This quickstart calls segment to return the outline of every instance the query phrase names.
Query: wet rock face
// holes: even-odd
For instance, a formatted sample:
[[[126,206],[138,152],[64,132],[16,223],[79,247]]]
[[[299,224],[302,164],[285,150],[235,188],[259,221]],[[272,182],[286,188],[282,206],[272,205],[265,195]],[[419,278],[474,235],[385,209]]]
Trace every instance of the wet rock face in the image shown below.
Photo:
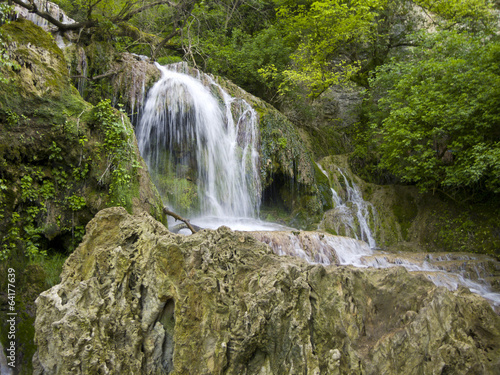
[[[214,231],[205,230],[190,236],[174,235],[148,215],[130,216],[121,207],[102,210],[89,224],[84,241],[66,262],[60,284],[41,294],[37,301],[35,374],[168,374],[303,374],[348,374],[455,373],[495,373],[500,365],[500,320],[485,300],[465,290],[453,292],[436,287],[423,277],[408,274],[403,268],[380,270],[311,265],[297,258],[276,256],[268,246],[246,234],[233,232],[224,227]]]

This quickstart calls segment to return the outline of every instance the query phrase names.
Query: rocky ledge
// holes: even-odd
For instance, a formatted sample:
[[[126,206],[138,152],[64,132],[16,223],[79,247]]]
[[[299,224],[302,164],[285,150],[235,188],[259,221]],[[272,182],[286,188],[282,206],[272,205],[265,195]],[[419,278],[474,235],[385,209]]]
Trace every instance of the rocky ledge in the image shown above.
[[[267,245],[246,234],[233,232],[224,227],[214,231],[205,230],[190,236],[175,235],[147,214],[132,216],[119,207],[102,210],[89,224],[83,242],[67,260],[59,284],[41,294],[37,300],[35,374],[342,374],[444,374],[495,374],[500,367],[500,319],[485,300],[463,288],[453,292],[433,284],[423,276],[411,274],[401,267],[382,270],[335,266],[312,265],[298,258],[275,255]]]

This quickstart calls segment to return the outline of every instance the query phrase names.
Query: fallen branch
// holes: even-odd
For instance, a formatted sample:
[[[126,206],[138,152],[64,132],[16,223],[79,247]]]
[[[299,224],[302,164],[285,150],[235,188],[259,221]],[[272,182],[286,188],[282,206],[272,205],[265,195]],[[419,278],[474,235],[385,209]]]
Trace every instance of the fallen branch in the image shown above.
[[[186,224],[187,223],[180,223],[169,229],[172,233],[179,233],[179,231],[183,229],[188,228]],[[192,226],[197,232],[204,229],[204,228],[191,224]]]
[[[175,219],[184,222],[189,229],[190,229],[193,234],[197,232],[197,231],[189,222],[189,220],[183,218],[177,214],[171,211],[166,207],[164,205],[163,210],[163,212],[167,215],[171,216]]]

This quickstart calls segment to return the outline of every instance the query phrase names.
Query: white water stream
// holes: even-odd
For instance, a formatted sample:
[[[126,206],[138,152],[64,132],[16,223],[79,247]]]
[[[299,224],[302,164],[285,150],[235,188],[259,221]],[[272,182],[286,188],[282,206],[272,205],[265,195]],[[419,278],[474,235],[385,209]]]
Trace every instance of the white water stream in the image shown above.
[[[165,67],[157,65],[162,73],[162,77],[149,92],[136,133],[140,150],[154,179],[158,181],[162,178],[196,180],[200,216],[214,216],[220,218],[244,218],[257,217],[259,210],[261,193],[259,168],[257,117],[250,105],[243,100],[233,98],[212,81],[207,88],[199,79],[174,71],[176,66]],[[179,202],[168,202],[179,209]],[[217,90],[220,96],[216,97],[211,90]]]
[[[376,249],[376,242],[372,234],[372,231],[369,225],[370,215],[375,216],[376,212],[372,204],[363,199],[361,191],[355,182],[347,178],[344,172],[340,168],[336,168],[345,182],[346,199],[344,202],[338,192],[331,188],[333,202],[335,206],[334,208],[339,214],[337,217],[345,228],[347,233],[355,238],[367,242],[371,249]],[[332,185],[328,174],[320,164],[316,164],[319,168],[328,179]]]

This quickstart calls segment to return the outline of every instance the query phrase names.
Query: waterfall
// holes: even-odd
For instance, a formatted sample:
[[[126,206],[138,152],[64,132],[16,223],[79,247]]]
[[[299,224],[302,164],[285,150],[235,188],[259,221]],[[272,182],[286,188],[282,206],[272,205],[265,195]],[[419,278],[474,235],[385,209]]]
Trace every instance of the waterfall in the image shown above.
[[[353,180],[349,180],[341,169],[337,168],[344,181],[346,197],[345,202],[341,197],[337,191],[331,188],[332,198],[339,221],[339,225],[343,225],[346,233],[350,236],[367,242],[370,248],[376,248],[376,243],[369,225],[370,219],[370,215],[376,216],[376,211],[372,204],[364,200],[359,187]],[[319,168],[330,182],[330,177],[321,165],[317,164]]]
[[[370,228],[368,224],[369,220],[370,212],[375,212],[373,205],[363,199],[361,192],[358,186],[351,180],[350,182],[340,168],[338,170],[342,176],[344,180],[346,188],[347,198],[347,202],[351,202],[355,209],[355,213],[359,227],[360,235],[360,239],[368,243],[371,249],[376,247],[376,242],[373,236]]]
[[[241,99],[233,98],[228,94],[208,76],[204,75],[205,86],[199,78],[178,72],[179,65],[164,66],[156,65],[162,71],[162,77],[149,91],[136,132],[140,151],[148,166],[153,179],[164,197],[170,196],[168,189],[176,188],[184,189],[180,194],[171,194],[168,204],[181,212],[186,211],[186,207],[175,198],[190,189],[197,189],[190,197],[197,200],[197,210],[200,215],[222,217],[254,217],[258,214],[261,192],[259,167],[257,115],[248,103]]]

